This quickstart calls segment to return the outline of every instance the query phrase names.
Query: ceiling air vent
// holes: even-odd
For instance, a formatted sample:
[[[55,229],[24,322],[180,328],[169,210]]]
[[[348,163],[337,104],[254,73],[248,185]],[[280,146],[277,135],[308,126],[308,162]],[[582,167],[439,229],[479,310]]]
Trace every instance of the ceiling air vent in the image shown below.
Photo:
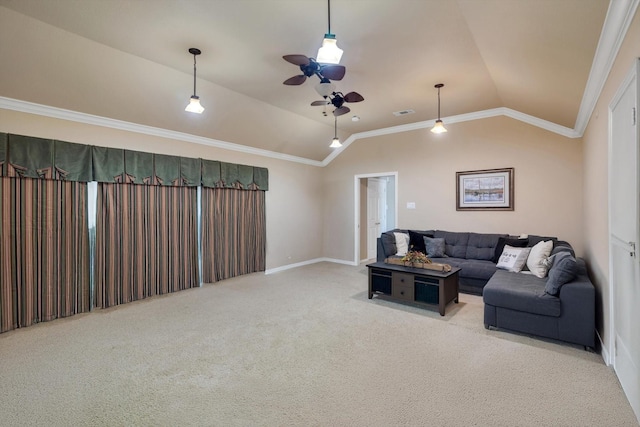
[[[411,109],[407,109],[405,110],[393,112],[393,115],[397,117],[415,113],[415,111]]]

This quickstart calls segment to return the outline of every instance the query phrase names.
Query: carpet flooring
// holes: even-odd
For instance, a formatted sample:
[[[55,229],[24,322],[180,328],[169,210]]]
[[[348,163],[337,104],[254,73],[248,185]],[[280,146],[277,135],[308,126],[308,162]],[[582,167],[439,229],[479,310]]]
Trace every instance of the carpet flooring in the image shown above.
[[[253,274],[185,291],[0,334],[0,426],[11,426],[639,426],[613,371],[604,364],[600,356],[577,347],[501,331],[489,331],[483,327],[483,305],[480,297],[461,294],[459,304],[448,305],[444,318],[434,309],[424,309],[379,298],[367,299],[367,268],[321,263],[269,275]]]

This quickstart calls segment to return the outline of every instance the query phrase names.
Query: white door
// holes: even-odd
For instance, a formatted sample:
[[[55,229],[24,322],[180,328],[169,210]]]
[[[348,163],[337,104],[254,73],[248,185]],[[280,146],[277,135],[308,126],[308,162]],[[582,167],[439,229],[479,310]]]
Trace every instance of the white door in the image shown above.
[[[383,179],[377,178],[369,178],[367,184],[367,236],[367,258],[371,259],[376,257],[376,240],[382,232],[382,224],[386,222],[385,216],[386,208],[386,183]]]
[[[636,414],[640,419],[640,377],[639,372],[640,352],[640,264],[637,252],[638,238],[638,194],[639,184],[638,161],[638,149],[639,141],[637,118],[638,87],[637,80],[638,62],[632,72],[622,85],[610,106],[610,156],[609,171],[610,211],[610,288],[612,292],[612,330],[613,346],[611,350],[614,369],[627,396]]]

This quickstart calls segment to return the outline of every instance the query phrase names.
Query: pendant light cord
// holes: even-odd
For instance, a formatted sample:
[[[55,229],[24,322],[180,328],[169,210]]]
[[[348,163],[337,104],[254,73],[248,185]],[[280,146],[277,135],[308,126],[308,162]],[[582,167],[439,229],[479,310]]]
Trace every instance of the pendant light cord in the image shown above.
[[[330,0],[328,0],[328,34],[331,34],[330,17]]]
[[[438,120],[440,120],[440,86],[438,89]]]
[[[337,139],[337,116],[334,115],[334,139]]]
[[[194,53],[194,93],[193,91],[194,95],[192,96],[196,96],[196,56]]]

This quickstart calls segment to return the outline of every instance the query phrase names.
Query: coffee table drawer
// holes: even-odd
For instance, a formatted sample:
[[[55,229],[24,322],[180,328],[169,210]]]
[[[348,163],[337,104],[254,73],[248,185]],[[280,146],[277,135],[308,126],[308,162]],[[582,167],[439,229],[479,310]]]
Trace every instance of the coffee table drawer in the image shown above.
[[[392,296],[396,298],[404,300],[413,301],[414,299],[414,278],[412,274],[409,274],[394,272],[392,278]]]

